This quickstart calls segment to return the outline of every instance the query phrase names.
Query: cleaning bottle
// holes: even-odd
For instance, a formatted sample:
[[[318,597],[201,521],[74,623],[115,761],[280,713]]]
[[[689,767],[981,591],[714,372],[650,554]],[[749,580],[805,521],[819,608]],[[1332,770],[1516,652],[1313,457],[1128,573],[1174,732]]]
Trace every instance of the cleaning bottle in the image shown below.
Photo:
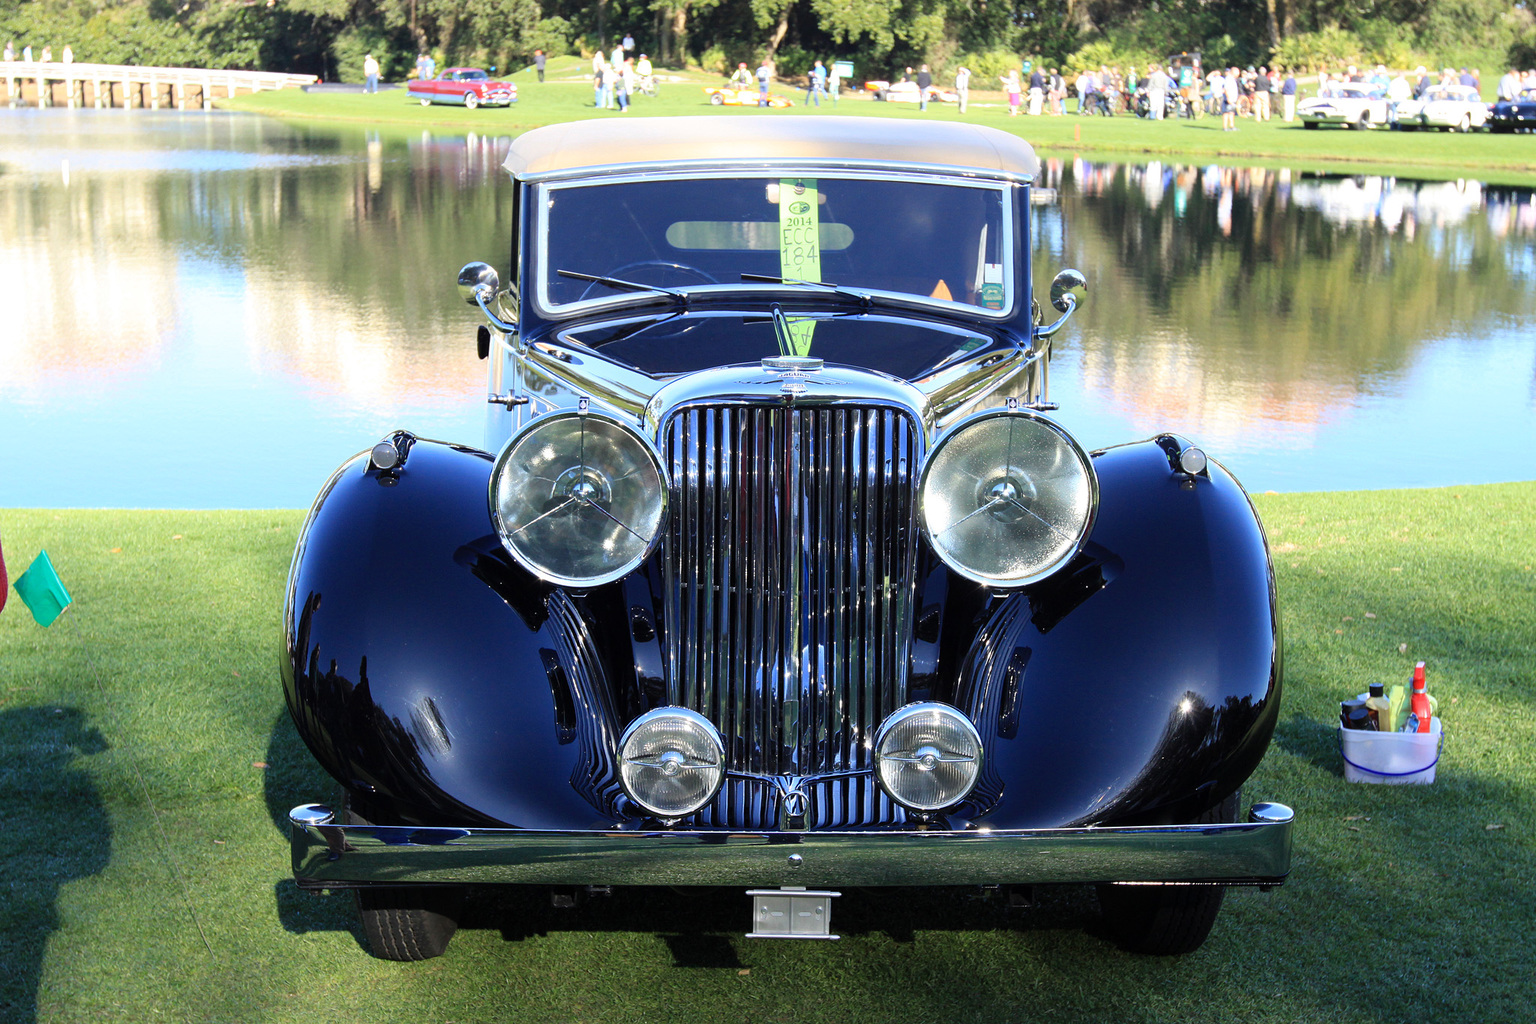
[[[1380,683],[1371,683],[1366,700],[1366,706],[1372,710],[1375,727],[1381,731],[1390,731],[1390,704],[1385,695],[1384,685]]]
[[[1408,712],[1409,700],[1408,688],[1400,684],[1392,685],[1387,691],[1389,707],[1387,720],[1380,725],[1381,731],[1394,732],[1401,730]]]
[[[1431,720],[1433,713],[1431,699],[1427,693],[1425,663],[1421,661],[1416,665],[1413,676],[1410,700],[1411,704],[1411,714],[1416,732],[1428,734],[1431,730]]]

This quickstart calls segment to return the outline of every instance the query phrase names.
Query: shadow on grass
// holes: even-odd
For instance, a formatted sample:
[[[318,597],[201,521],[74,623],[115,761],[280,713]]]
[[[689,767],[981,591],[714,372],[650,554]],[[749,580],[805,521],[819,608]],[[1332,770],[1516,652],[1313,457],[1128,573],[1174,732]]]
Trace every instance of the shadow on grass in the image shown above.
[[[286,841],[290,831],[288,812],[299,804],[321,802],[335,805],[338,786],[317,763],[297,733],[287,710],[281,710],[273,722],[266,753],[265,802],[274,827]],[[338,893],[325,897],[300,890],[292,878],[285,878],[274,885],[274,905],[279,922],[285,931],[294,934],[321,931],[350,932],[362,948],[366,948],[350,894]]]
[[[77,757],[97,754],[109,749],[105,739],[78,708],[44,706],[11,709],[0,713],[0,821],[6,822],[7,852],[0,861],[9,893],[0,914],[0,1020],[33,1021],[38,1018],[37,993],[49,937],[59,924],[55,903],[62,887],[69,882],[101,872],[110,860],[112,840],[111,822],[89,773],[74,766]]]
[[[1336,727],[1299,714],[1292,714],[1277,724],[1273,741],[1279,747],[1288,753],[1307,762],[1324,772],[1339,778],[1343,776],[1342,760]]]

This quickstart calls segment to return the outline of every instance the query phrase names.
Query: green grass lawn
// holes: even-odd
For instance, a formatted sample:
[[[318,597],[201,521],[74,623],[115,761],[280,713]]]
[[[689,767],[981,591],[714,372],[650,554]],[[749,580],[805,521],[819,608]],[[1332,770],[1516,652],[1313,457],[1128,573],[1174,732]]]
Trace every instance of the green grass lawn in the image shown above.
[[[1009,117],[1002,94],[974,90],[966,120],[1007,130],[1025,137],[1045,155],[1096,154],[1105,157],[1280,165],[1310,169],[1348,168],[1358,172],[1422,178],[1474,177],[1489,183],[1536,184],[1536,136],[1374,130],[1362,132],[1336,128],[1304,130],[1300,123],[1240,121],[1237,132],[1220,131],[1220,117],[1152,122],[1132,117]],[[953,105],[932,104],[925,114],[910,104],[877,102],[847,88],[840,103],[806,109],[803,92],[776,85],[774,92],[794,99],[796,106],[783,110],[709,106],[703,86],[724,84],[716,75],[676,74],[661,84],[658,97],[636,96],[629,113],[594,110],[590,73],[570,57],[552,65],[545,83],[538,83],[531,69],[506,76],[519,85],[519,102],[510,108],[422,107],[401,88],[373,95],[276,91],[221,101],[219,106],[288,118],[347,124],[364,123],[384,131],[404,133],[423,130],[515,134],[537,126],[583,118],[697,114],[735,117],[857,115],[907,119],[963,117]]]
[[[1101,935],[1087,889],[1047,891],[1036,908],[1015,912],[956,893],[848,894],[835,906],[836,944],[745,940],[747,901],[738,893],[631,892],[563,912],[517,891],[484,898],[444,958],[410,966],[372,960],[360,946],[347,898],[301,895],[289,880],[284,812],[295,803],[333,794],[287,723],[276,675],[284,578],[302,513],[0,510],[13,577],[40,548],[47,548],[77,602],[51,630],[37,627],[14,596],[0,619],[0,813],[6,832],[0,926],[0,1019],[8,1021],[646,1021],[1222,1021],[1499,1022],[1531,1019],[1536,766],[1536,482],[1433,490],[1259,496],[1276,561],[1287,639],[1286,690],[1277,737],[1245,795],[1290,803],[1298,812],[1293,880],[1272,894],[1234,893],[1205,948],[1181,960],[1124,955]],[[1334,729],[1338,702],[1376,680],[1405,681],[1415,660],[1426,660],[1450,738],[1433,787],[1360,786],[1343,782]]]

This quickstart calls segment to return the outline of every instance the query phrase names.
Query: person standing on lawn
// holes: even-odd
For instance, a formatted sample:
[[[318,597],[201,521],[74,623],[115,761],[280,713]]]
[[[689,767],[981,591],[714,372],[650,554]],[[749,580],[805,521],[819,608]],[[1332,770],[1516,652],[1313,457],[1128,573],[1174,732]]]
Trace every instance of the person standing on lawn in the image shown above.
[[[1155,121],[1164,119],[1169,78],[1158,65],[1151,65],[1146,81],[1149,110],[1149,118]]]
[[[1270,101],[1273,88],[1273,83],[1268,67],[1261,66],[1258,71],[1255,86],[1253,114],[1255,121],[1269,121],[1271,116]]]
[[[955,80],[955,87],[958,99],[959,111],[964,114],[967,108],[970,73],[968,68],[961,66],[957,72]]]
[[[1237,68],[1230,67],[1223,83],[1224,91],[1224,101],[1222,106],[1224,130],[1235,131],[1236,127],[1235,121],[1239,95],[1240,84],[1240,74]]]
[[[929,90],[932,84],[932,77],[926,64],[922,64],[916,78],[919,94],[919,110],[926,111],[929,95]]]
[[[1397,124],[1397,110],[1400,104],[1409,100],[1412,95],[1412,88],[1408,82],[1405,74],[1401,72],[1392,79],[1387,86],[1388,110],[1388,119],[1391,124]]]
[[[759,100],[757,105],[761,108],[769,107],[769,87],[773,72],[769,59],[765,57],[755,73],[758,86]]]
[[[542,84],[545,80],[546,60],[545,52],[541,49],[534,50],[534,63],[538,81]]]
[[[1009,116],[1017,116],[1019,112],[1021,93],[1021,85],[1018,73],[1010,70],[1001,80],[1008,99]]]
[[[366,54],[363,67],[365,78],[365,93],[377,94],[380,74],[380,67],[377,61],[371,53]]]

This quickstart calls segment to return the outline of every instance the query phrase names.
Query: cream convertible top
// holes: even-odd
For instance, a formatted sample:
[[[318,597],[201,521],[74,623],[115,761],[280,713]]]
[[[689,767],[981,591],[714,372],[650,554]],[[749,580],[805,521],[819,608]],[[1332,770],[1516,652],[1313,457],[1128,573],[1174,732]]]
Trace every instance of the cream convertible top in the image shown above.
[[[810,161],[938,166],[977,170],[997,176],[1035,179],[1040,163],[1030,144],[1016,136],[994,129],[950,121],[922,122],[869,117],[823,117],[735,114],[731,115],[576,121],[543,127],[525,133],[514,141],[503,167],[514,175],[525,178],[589,167],[631,167],[644,164],[774,162]]]

